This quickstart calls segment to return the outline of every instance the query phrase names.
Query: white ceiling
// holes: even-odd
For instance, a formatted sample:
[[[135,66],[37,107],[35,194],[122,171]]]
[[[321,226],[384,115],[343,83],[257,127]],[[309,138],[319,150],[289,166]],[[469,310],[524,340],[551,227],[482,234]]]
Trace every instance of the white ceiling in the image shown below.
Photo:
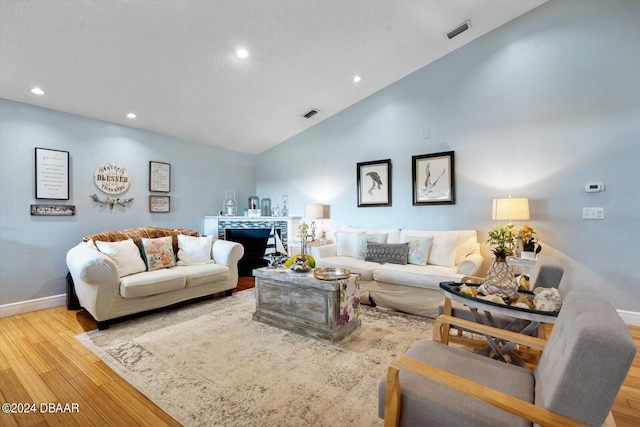
[[[214,0],[0,0],[0,97],[239,151],[257,155],[491,30],[540,5],[547,0],[425,0],[421,1],[335,0]],[[472,28],[449,41],[444,34],[469,18]],[[249,57],[243,61],[234,55],[239,46],[249,50]],[[322,111],[310,120],[300,117],[312,107]],[[43,97],[29,93],[34,85],[47,91]],[[134,111],[139,117],[133,121],[124,115]],[[358,84],[352,81],[354,74],[363,76]]]

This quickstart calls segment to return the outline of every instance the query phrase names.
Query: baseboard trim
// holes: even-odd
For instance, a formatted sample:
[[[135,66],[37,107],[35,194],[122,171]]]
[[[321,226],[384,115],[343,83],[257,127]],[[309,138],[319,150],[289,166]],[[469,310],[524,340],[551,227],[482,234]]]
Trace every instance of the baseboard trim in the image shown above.
[[[61,294],[52,296],[2,305],[0,305],[0,318],[46,309],[67,304],[66,303],[66,294]]]
[[[629,325],[640,326],[640,313],[622,310],[617,310],[619,314],[623,320],[625,324]]]

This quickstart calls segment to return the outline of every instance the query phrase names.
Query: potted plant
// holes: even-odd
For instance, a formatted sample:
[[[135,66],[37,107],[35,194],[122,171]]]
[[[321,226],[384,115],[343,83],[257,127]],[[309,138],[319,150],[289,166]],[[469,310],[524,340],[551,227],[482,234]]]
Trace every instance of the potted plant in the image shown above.
[[[537,232],[531,227],[525,224],[521,228],[519,233],[519,237],[521,238],[523,247],[522,258],[525,259],[535,259],[536,255],[540,252],[542,248],[538,241]]]
[[[490,245],[495,256],[495,260],[490,267],[485,277],[484,283],[478,290],[485,294],[503,294],[510,297],[517,293],[518,285],[514,275],[507,263],[506,258],[513,254],[512,247],[514,240],[513,224],[505,226],[501,224],[489,231],[486,243]]]

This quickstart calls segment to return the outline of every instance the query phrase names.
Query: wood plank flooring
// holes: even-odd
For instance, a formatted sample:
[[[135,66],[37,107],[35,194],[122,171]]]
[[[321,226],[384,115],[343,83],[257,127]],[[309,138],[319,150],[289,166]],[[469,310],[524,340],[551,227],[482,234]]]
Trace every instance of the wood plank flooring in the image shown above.
[[[0,318],[0,403],[36,404],[36,413],[10,414],[0,413],[0,426],[180,426],[178,423],[120,377],[74,338],[76,334],[97,328],[95,322],[82,311],[69,311],[63,306],[9,317]],[[640,426],[640,355],[636,355],[633,365],[613,407],[613,414],[618,427]],[[69,410],[74,411],[73,403],[77,404],[77,411],[67,413],[52,410],[42,411],[41,404],[54,403],[69,404]],[[253,278],[241,278],[236,291],[253,288]],[[640,327],[629,327],[636,345],[640,347]]]

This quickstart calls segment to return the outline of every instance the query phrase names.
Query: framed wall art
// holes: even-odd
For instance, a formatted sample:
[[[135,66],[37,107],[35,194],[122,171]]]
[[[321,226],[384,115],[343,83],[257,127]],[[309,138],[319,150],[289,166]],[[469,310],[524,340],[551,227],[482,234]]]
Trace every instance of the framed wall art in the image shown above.
[[[75,215],[75,206],[69,205],[31,205],[30,211],[32,216],[71,216]]]
[[[149,164],[149,191],[156,192],[170,192],[171,164],[162,162],[150,161]]]
[[[157,213],[166,213],[170,212],[170,196],[163,196],[149,195],[149,211]]]
[[[392,206],[391,174],[391,159],[357,163],[357,197],[358,207],[373,207]]]
[[[36,199],[69,200],[69,152],[35,147],[35,183]]]
[[[454,155],[453,151],[439,153],[414,156],[412,156],[413,198],[413,206],[424,205],[455,204],[455,178]]]

